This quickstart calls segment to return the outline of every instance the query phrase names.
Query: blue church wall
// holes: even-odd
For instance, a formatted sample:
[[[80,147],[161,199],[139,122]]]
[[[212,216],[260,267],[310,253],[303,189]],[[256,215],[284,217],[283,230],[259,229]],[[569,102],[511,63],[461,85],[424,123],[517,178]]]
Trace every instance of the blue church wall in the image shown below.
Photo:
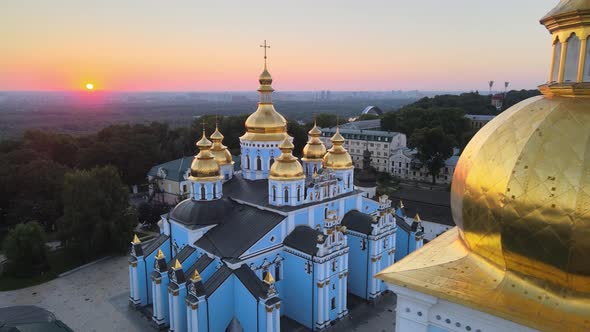
[[[217,271],[216,267],[218,263],[218,261],[216,260],[214,260],[206,267],[204,271],[199,271],[199,275],[200,274],[203,281],[204,282],[205,282]],[[190,278],[192,276],[187,276],[187,278]]]
[[[345,209],[344,214],[352,210],[355,210],[356,208],[356,204],[357,198],[355,197],[350,197],[343,200],[345,201],[344,206]]]
[[[310,305],[312,302],[312,290],[316,289],[313,278],[313,273],[306,273],[306,260],[288,252],[284,252],[283,257],[284,281],[287,286],[279,294],[282,300],[281,312],[294,320],[310,328],[313,326],[312,317],[312,309]],[[317,293],[314,298],[317,299]]]
[[[395,261],[398,261],[408,255],[409,245],[409,234],[405,230],[400,227],[398,227],[396,234],[396,244]]]
[[[308,216],[308,209],[304,209],[306,210],[296,212],[294,216],[294,227],[296,227],[302,225],[309,225]]]
[[[149,277],[154,270],[154,266],[155,256],[157,255],[158,249],[153,251],[153,252],[146,256],[144,256],[145,266],[140,270],[138,270],[138,275],[142,275],[143,279],[143,284],[144,286],[140,288],[145,290],[147,294],[147,302],[141,304],[149,304],[153,303],[153,297],[150,277]],[[163,253],[166,257],[171,257],[170,252],[170,240],[168,239],[161,245],[159,249],[161,249]]]
[[[256,317],[257,311],[256,300],[254,297],[246,288],[237,277],[233,277],[234,279],[234,287],[235,291],[234,295],[235,301],[235,306],[234,308],[235,316],[238,320],[245,331],[257,331],[257,322]]]
[[[364,198],[366,199],[362,199],[362,211],[359,212],[367,213],[371,213],[375,211],[379,208],[379,203],[373,200]]]
[[[176,223],[171,221],[171,234],[172,234],[171,238],[173,238],[173,244],[177,244],[178,246],[178,252],[184,245],[188,244],[188,233],[186,229],[182,226]],[[171,257],[167,255],[166,257]]]
[[[234,314],[233,309],[235,305],[234,302],[234,280],[235,276],[231,275],[215,291],[212,295],[208,297],[208,306],[209,310],[208,314],[209,318],[209,327],[208,331],[224,331],[232,319]]]
[[[363,298],[367,298],[367,280],[368,252],[369,254],[368,248],[362,251],[361,246],[362,240],[360,237],[354,236],[349,233],[348,235],[349,257],[348,263],[349,265],[348,269],[349,273],[347,281],[348,283],[348,292]]]
[[[209,309],[209,305],[207,301],[203,301],[199,303],[198,312],[198,326],[199,330],[197,331],[208,331],[208,325],[209,327],[207,312],[208,314]]]

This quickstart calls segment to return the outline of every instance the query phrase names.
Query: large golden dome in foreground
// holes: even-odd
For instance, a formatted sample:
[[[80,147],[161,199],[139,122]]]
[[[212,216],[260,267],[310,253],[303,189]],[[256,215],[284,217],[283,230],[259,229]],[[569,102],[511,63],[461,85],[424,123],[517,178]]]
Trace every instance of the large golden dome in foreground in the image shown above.
[[[453,217],[460,230],[460,236],[471,251],[505,269],[530,278],[548,286],[565,287],[573,291],[590,293],[590,99],[560,97],[548,98],[542,96],[529,99],[504,112],[487,125],[476,135],[463,152],[455,171],[451,196]]]
[[[505,111],[481,129],[463,151],[454,173],[451,196],[453,218],[458,227],[446,232],[419,250],[379,273],[376,277],[401,287],[405,287],[543,331],[590,331],[590,76],[586,74],[589,63],[587,38],[590,33],[590,0],[564,0],[541,21],[552,34],[553,52],[549,81],[539,88],[544,95],[526,100]],[[568,57],[568,51],[576,55]]]

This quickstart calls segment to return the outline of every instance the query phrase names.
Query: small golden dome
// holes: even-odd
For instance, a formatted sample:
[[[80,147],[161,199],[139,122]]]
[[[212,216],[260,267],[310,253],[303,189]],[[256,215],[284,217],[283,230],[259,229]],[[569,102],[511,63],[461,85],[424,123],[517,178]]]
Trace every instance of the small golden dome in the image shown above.
[[[270,172],[269,179],[274,180],[295,180],[304,178],[303,168],[301,164],[296,157],[292,156],[292,150],[294,147],[289,137],[283,140],[279,146],[281,150],[281,154],[275,161],[271,167]]]
[[[207,139],[205,135],[205,131],[203,131],[203,137],[196,143],[200,150],[198,154],[194,159],[191,165],[190,174],[189,179],[195,181],[217,181],[220,177],[219,165],[215,160],[213,155],[211,152],[212,143]]]
[[[266,64],[262,73],[261,73],[259,77],[259,81],[260,85],[271,85],[272,83],[272,77],[268,70],[267,71]]]
[[[303,156],[302,160],[307,162],[308,161],[321,161],[326,153],[326,148],[322,141],[319,138],[322,133],[314,122],[314,126],[308,133],[310,137],[308,141],[303,150]]]
[[[210,137],[213,142],[211,149],[211,153],[213,154],[215,160],[218,164],[223,165],[232,164],[233,160],[231,154],[227,148],[222,142],[224,137],[220,132],[216,126],[215,131]]]
[[[340,133],[339,128],[337,128],[335,135],[330,139],[333,145],[326,154],[323,159],[323,164],[324,168],[333,169],[350,169],[354,168],[351,156],[343,146],[342,146],[345,140],[343,136]]]

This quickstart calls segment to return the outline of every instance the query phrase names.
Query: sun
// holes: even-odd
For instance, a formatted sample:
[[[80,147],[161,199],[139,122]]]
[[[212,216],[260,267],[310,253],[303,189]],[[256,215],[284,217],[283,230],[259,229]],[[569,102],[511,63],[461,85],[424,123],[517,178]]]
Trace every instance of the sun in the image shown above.
[[[94,88],[94,84],[90,83],[87,83],[85,86],[87,90],[93,90]]]

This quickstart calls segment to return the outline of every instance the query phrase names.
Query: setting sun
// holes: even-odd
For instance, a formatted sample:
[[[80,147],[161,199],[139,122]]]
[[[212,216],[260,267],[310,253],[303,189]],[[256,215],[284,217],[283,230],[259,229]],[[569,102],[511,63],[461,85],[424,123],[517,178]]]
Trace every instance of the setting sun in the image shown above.
[[[94,89],[94,85],[91,83],[87,83],[85,86],[87,90],[92,90]]]

